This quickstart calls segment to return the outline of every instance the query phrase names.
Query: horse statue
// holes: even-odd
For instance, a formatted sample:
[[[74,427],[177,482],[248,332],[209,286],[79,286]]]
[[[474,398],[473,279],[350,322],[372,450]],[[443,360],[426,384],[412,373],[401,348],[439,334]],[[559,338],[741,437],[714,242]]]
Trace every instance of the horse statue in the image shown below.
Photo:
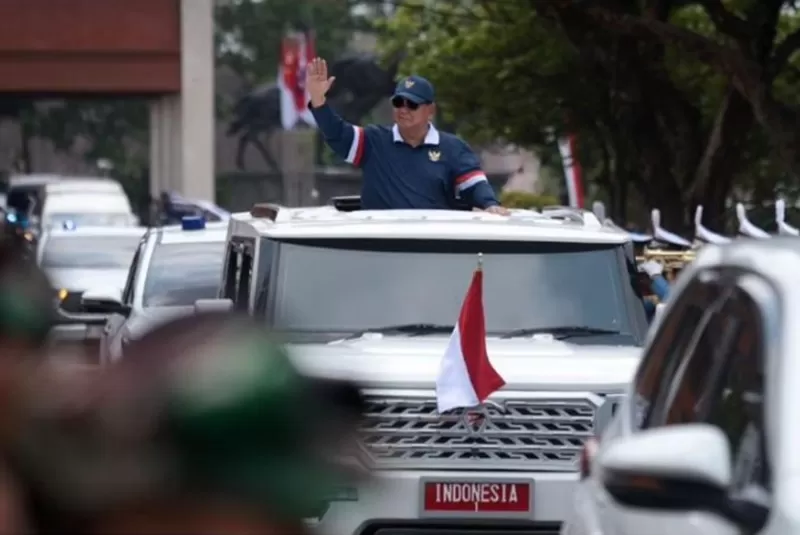
[[[339,115],[348,122],[358,124],[382,99],[390,97],[395,87],[397,74],[402,55],[391,58],[386,68],[381,67],[376,56],[364,54],[342,57],[331,65],[329,75],[337,78],[327,96],[328,102]],[[259,86],[238,100],[234,107],[232,120],[226,135],[239,137],[237,151],[236,162],[238,169],[244,169],[244,155],[249,145],[253,145],[272,169],[279,172],[279,165],[266,144],[261,140],[269,140],[276,131],[282,130],[280,107],[280,89],[276,83]],[[321,161],[323,142],[321,133],[317,131],[316,156],[317,162]]]

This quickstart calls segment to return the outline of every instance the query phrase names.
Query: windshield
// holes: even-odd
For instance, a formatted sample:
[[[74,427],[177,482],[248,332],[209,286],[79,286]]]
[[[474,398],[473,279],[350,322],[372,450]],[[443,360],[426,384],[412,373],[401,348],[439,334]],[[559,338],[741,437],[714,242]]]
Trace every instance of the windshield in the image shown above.
[[[155,249],[146,275],[143,297],[143,307],[192,306],[197,299],[216,299],[221,277],[224,253],[224,243],[219,242],[205,243],[175,244],[162,244]]]
[[[129,226],[132,222],[132,216],[128,213],[50,213],[47,217],[44,225],[59,227],[66,225],[78,227],[91,226]]]
[[[630,315],[645,313],[628,305],[636,302],[625,266],[622,246],[601,246],[581,244],[399,240],[365,241],[345,240],[324,242],[281,242],[272,319],[275,328],[288,331],[351,332],[405,324],[454,325],[477,262],[477,252],[483,252],[484,302],[487,333],[499,334],[516,330],[566,326],[579,326],[621,333],[632,340],[640,338],[642,321]]]
[[[115,236],[95,237],[83,236],[60,237],[50,237],[45,243],[41,263],[42,267],[47,268],[115,269],[128,269],[141,238],[140,236]]]

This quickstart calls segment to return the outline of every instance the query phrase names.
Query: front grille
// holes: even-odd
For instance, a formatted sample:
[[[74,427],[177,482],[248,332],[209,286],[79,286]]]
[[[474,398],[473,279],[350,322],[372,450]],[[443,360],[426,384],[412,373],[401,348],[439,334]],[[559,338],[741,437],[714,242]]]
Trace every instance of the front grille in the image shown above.
[[[66,312],[71,313],[80,313],[82,310],[81,303],[82,291],[78,292],[69,292],[64,300],[60,301],[60,308]]]
[[[596,434],[611,408],[601,396],[590,393],[529,393],[523,397],[513,396],[497,399],[483,408],[483,422],[478,424],[470,423],[463,414],[438,415],[435,398],[430,396],[386,395],[366,394],[366,413],[361,435],[361,446],[375,468],[430,469],[488,469],[567,471],[576,471],[584,441]]]

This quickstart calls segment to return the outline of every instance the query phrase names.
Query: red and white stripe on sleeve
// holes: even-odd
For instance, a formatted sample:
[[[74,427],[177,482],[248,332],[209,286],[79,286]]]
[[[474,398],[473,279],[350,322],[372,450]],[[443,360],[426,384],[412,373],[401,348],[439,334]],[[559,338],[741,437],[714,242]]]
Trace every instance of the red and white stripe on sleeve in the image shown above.
[[[360,166],[363,156],[365,144],[365,135],[363,127],[355,126],[352,126],[354,133],[350,148],[346,160],[346,162],[353,164],[355,166]]]
[[[489,181],[483,171],[479,170],[474,170],[461,175],[455,179],[455,184],[456,192],[460,193],[482,181]]]

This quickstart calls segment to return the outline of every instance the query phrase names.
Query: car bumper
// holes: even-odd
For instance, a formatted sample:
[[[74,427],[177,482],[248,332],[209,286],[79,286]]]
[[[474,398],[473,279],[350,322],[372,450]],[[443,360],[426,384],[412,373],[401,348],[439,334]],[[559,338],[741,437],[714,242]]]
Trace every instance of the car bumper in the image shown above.
[[[332,501],[326,513],[321,518],[308,521],[315,533],[339,535],[452,535],[456,533],[482,535],[507,533],[547,535],[559,533],[560,525],[571,507],[573,490],[579,476],[574,473],[468,472],[379,471],[374,473],[371,481],[358,487],[348,498]],[[424,486],[426,481],[460,481],[473,483],[505,481],[529,482],[531,486],[531,505],[529,511],[521,513],[459,511],[437,512],[425,511]]]

